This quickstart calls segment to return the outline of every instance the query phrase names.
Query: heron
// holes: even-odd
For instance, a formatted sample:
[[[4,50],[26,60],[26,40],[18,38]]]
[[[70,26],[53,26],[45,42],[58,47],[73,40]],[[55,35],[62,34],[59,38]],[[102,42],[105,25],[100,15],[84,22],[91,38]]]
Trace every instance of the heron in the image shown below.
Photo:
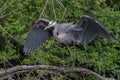
[[[40,19],[34,23],[31,27],[26,40],[26,43],[25,43],[23,51],[26,53],[31,53],[36,49],[41,46],[43,46],[47,39],[51,37],[53,37],[60,43],[67,45],[69,45],[73,43],[76,45],[80,45],[78,44],[83,43],[87,44],[91,42],[97,35],[107,39],[108,40],[112,42],[114,42],[114,38],[112,37],[101,23],[89,16],[85,15],[81,16],[81,17],[76,24],[70,23],[65,23],[57,24],[57,22],[52,20],[52,21],[45,19]]]

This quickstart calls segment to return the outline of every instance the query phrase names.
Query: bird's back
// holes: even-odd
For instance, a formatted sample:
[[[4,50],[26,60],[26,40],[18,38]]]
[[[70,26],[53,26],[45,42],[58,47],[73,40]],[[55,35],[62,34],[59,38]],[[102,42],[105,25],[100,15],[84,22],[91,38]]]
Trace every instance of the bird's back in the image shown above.
[[[62,23],[64,24],[59,24],[58,34],[66,33],[68,30],[74,26],[73,23]]]

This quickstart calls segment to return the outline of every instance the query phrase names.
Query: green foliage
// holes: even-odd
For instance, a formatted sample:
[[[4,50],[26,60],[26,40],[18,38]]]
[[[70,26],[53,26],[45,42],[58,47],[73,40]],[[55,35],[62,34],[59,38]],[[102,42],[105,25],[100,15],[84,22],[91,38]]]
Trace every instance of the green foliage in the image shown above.
[[[17,57],[16,53],[13,57],[13,55],[15,52],[14,48],[13,50],[13,45],[11,44],[9,44],[5,46],[6,52],[2,51],[4,52],[1,52],[1,58],[4,59],[12,59],[17,58]],[[6,55],[7,54],[9,55]]]
[[[44,0],[13,0],[8,0],[7,4],[4,0],[0,0],[0,16],[2,17],[4,18],[0,18],[0,63],[4,61],[9,61],[14,60],[14,61],[9,63],[16,65],[20,65],[24,64],[28,65],[41,64],[53,65],[67,67],[72,67],[70,66],[79,67],[85,67],[90,69],[106,77],[114,77],[119,80],[120,78],[120,26],[120,12],[118,8],[115,7],[119,4],[113,0],[114,4],[112,8],[109,6],[106,0],[59,0],[61,2],[57,0],[53,0],[54,5],[53,7],[52,0],[48,0],[48,3]],[[72,46],[68,47],[70,48],[68,51],[68,48],[64,45],[62,45],[58,43],[52,38],[46,41],[45,45],[44,46],[37,49],[31,54],[24,55],[22,51],[25,40],[31,24],[35,21],[40,18],[46,18],[52,20],[56,20],[58,23],[63,22],[70,22],[76,23],[82,15],[88,15],[94,18],[104,25],[105,27],[115,39],[115,40],[114,44],[107,40],[100,37],[95,38],[95,40],[91,43],[87,45],[81,44],[75,48]],[[59,75],[53,76],[54,80],[58,79],[59,80],[73,79],[80,79],[93,80],[94,78],[83,75],[79,75],[75,74],[62,74],[64,75]],[[23,80],[34,80],[34,76],[30,74],[23,76]],[[6,17],[3,17],[4,15],[10,12],[18,7],[18,10],[12,13]],[[39,71],[40,76],[44,77],[47,72],[41,71],[43,72]],[[2,7],[5,3],[9,6],[7,7],[2,9]],[[19,63],[14,63],[15,61],[16,60],[20,60]],[[77,54],[77,60],[75,60],[76,56]],[[64,4],[59,4],[62,2]],[[45,7],[46,2],[47,4]]]

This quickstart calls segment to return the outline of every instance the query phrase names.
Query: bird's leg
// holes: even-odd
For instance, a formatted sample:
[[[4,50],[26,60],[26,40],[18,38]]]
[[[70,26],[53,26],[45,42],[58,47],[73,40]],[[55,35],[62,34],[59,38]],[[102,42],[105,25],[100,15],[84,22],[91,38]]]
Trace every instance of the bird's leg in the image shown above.
[[[76,59],[78,59],[78,52],[75,45],[75,42],[73,42],[74,50],[76,51],[75,56]]]
[[[75,46],[75,42],[73,42],[73,46],[74,48],[75,54],[72,66],[74,67],[75,65],[75,63],[78,58],[78,53]]]
[[[72,60],[72,54],[70,50],[69,45],[66,45],[69,55],[68,62],[67,60],[68,66],[68,68],[71,64]]]
[[[85,50],[85,56],[88,57],[87,52],[87,44],[83,44],[83,46]]]
[[[65,58],[65,54],[61,54],[62,52],[61,51],[61,47],[64,46],[60,43],[57,44],[61,46],[57,48],[58,52],[58,55],[62,57],[63,58]]]
[[[69,45],[66,45],[68,50],[69,55],[71,56],[71,54],[70,50]]]

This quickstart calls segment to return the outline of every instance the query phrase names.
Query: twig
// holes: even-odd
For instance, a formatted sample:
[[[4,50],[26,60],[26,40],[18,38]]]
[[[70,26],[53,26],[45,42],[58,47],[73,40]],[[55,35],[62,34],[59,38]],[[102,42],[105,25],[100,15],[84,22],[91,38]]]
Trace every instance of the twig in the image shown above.
[[[57,19],[56,14],[55,8],[54,5],[54,1],[52,0],[52,6],[55,18],[55,21]]]
[[[14,0],[11,4],[7,4],[9,0],[7,1],[6,1],[2,7],[0,9],[0,13],[1,13],[6,10],[6,9],[10,7],[10,5],[14,4],[17,0]]]
[[[48,1],[49,0],[46,0],[46,2],[43,8],[39,18],[41,18],[43,14],[43,13],[46,8]]]
[[[61,1],[62,0],[56,0],[60,6],[64,9],[62,16],[58,23],[60,23],[64,17],[67,11],[67,9],[63,4]]]
[[[9,31],[7,31],[3,28],[0,26],[0,28],[4,33],[5,34],[7,35],[12,39],[18,42],[22,45],[24,44],[19,40],[14,37],[14,36],[9,33],[7,32]]]
[[[59,22],[60,23],[64,17],[67,11],[67,9],[66,7],[63,13],[63,16],[61,18]]]
[[[58,1],[60,0],[56,0],[59,4],[61,7],[65,9],[65,7],[61,1],[62,0]]]
[[[1,19],[17,11],[19,9],[17,8],[8,13],[0,17],[0,19]]]
[[[16,66],[12,68],[7,69],[3,71],[0,71],[0,78],[4,77],[8,75],[23,71],[33,70],[37,69],[44,70],[55,71],[63,73],[81,73],[81,72],[86,74],[89,75],[93,75],[93,76],[102,80],[114,80],[116,79],[102,77],[102,76],[88,69],[84,68],[64,68],[55,66],[45,65],[37,65],[29,66],[23,65],[21,66]]]
[[[6,6],[9,0],[7,0],[4,4],[0,9],[0,13],[4,11],[4,10],[8,7]]]

